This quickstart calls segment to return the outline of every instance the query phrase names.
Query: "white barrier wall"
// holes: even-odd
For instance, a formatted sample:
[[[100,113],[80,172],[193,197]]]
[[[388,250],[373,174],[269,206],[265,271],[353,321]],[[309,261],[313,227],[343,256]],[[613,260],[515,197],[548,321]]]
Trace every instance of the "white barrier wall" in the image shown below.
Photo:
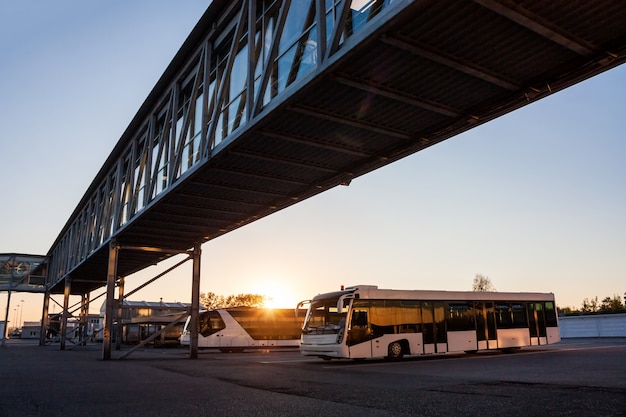
[[[569,316],[559,317],[559,322],[561,338],[594,337],[626,337],[626,314],[605,314],[601,315]]]

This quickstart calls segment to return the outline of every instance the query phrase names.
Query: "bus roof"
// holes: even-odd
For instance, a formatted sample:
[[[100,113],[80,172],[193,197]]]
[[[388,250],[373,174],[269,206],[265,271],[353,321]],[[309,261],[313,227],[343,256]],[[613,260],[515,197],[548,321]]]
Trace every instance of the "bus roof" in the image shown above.
[[[358,294],[358,298],[363,299],[387,299],[410,300],[471,301],[554,301],[554,293],[526,292],[487,292],[465,291],[425,290],[412,290],[380,289],[376,286],[370,285],[354,285],[343,290],[318,295],[313,298],[314,301],[328,298],[332,298],[351,293]]]

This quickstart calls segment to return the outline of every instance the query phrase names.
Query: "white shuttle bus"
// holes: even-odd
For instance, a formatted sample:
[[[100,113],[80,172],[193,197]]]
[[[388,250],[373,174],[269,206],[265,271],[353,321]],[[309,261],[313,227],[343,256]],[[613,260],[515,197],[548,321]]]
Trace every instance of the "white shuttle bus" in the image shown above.
[[[399,359],[406,355],[415,355],[454,352],[475,352],[483,350],[496,350],[512,351],[522,347],[551,344],[560,341],[555,301],[553,293],[467,292],[380,289],[376,286],[359,285],[338,291],[317,295],[311,300],[301,302],[298,307],[309,303],[301,338],[300,351],[304,356],[316,356],[326,360],[338,358],[350,358],[354,359],[375,358]]]
[[[272,309],[248,307],[236,307],[230,308],[200,311],[197,322],[198,330],[198,348],[216,348],[224,352],[238,352],[249,349],[268,349],[286,347],[298,348],[299,344],[301,331],[304,319],[304,310],[294,313],[294,309]],[[182,346],[190,346],[190,318],[188,318],[179,340]]]

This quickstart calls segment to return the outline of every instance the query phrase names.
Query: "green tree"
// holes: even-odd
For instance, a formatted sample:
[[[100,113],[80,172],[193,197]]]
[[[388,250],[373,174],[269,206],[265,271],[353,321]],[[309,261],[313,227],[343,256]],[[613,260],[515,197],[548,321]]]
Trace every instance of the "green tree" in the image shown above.
[[[484,291],[493,292],[497,291],[493,285],[489,277],[485,276],[481,274],[476,274],[473,281],[472,290],[477,292]]]
[[[588,297],[583,300],[581,312],[586,313],[594,313],[598,311],[598,298],[597,296],[589,301]]]
[[[617,294],[614,294],[613,298],[606,296],[602,301],[599,308],[599,312],[606,313],[616,313],[624,311],[625,309],[621,299]]]
[[[226,297],[222,295],[218,295],[212,292],[200,293],[200,304],[206,307],[206,309],[210,309],[245,306],[248,307],[261,307],[268,301],[268,297],[264,295],[254,294],[246,294],[230,295]]]
[[[225,303],[225,307],[235,307],[239,306],[256,307],[262,307],[265,303],[267,299],[266,295],[254,294],[239,294],[237,295],[231,295],[226,298]]]

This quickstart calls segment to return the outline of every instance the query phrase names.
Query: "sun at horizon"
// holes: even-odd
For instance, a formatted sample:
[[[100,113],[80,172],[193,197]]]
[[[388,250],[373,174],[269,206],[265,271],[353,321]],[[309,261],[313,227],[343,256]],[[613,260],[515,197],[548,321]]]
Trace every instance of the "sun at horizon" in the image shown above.
[[[272,279],[268,279],[264,280],[259,280],[259,283],[256,287],[255,292],[266,297],[263,307],[272,309],[285,308],[295,308],[299,301],[291,288],[287,287],[278,280]]]

